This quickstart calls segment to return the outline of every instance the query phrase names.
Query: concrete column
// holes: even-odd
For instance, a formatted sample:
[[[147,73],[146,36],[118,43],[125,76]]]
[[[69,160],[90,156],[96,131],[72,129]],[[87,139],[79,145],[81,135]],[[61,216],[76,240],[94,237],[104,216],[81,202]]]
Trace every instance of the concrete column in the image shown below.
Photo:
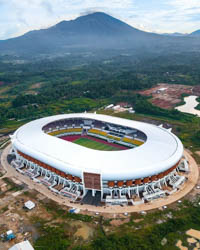
[[[162,187],[161,182],[161,178],[159,181],[160,190]]]
[[[139,186],[137,185],[136,193],[138,196],[139,198]]]
[[[61,178],[59,177],[58,177],[58,184],[59,186],[61,182]]]
[[[86,191],[84,186],[83,188],[83,196],[87,195],[86,194]]]
[[[102,202],[104,191],[103,193],[103,189],[102,187],[101,194],[101,200]]]
[[[45,171],[43,170],[45,169],[41,168],[41,177],[43,175]]]
[[[92,196],[94,197],[96,193],[96,190],[92,189]]]
[[[185,159],[183,163],[184,165],[185,171],[188,172],[189,170],[189,168],[187,160]]]
[[[130,192],[130,187],[128,187],[128,190],[127,190],[129,198],[131,197]]]
[[[164,185],[167,186],[167,182],[166,181],[167,177],[164,177]]]
[[[121,198],[121,194],[122,190],[120,187],[119,192],[119,198]]]

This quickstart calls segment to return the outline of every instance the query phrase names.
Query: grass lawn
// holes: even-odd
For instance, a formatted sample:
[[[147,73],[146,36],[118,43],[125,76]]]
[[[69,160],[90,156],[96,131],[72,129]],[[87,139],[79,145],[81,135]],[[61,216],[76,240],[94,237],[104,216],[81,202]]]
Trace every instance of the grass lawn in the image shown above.
[[[82,146],[92,149],[106,151],[115,151],[120,150],[119,148],[115,147],[113,147],[109,145],[102,143],[86,138],[80,138],[72,142]]]

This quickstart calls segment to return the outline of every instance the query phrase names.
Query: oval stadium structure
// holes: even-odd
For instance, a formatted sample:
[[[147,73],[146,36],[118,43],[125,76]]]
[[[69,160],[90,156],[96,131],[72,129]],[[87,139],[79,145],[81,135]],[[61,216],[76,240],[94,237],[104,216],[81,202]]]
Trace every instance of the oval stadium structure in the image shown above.
[[[104,203],[109,204],[136,204],[147,201],[166,196],[177,190],[186,179],[182,172],[188,171],[188,164],[183,155],[183,146],[180,140],[171,131],[161,127],[141,122],[103,115],[87,113],[81,114],[69,114],[52,116],[36,120],[24,125],[17,130],[12,137],[12,152],[16,157],[11,164],[20,172],[27,175],[35,181],[43,183],[53,191],[69,198],[86,204],[99,205]]]

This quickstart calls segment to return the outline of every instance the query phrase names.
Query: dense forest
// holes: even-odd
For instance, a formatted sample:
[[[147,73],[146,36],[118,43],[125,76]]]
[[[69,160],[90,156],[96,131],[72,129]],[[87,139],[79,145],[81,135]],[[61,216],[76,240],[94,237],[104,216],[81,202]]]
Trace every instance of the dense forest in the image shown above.
[[[116,103],[124,100],[134,106],[136,112],[153,114],[154,115],[174,117],[182,119],[185,116],[177,111],[170,111],[162,110],[151,105],[146,98],[136,93],[139,90],[146,89],[151,87],[158,83],[163,83],[196,85],[200,83],[199,55],[195,54],[157,56],[148,54],[142,56],[133,54],[130,51],[125,54],[108,56],[104,52],[104,56],[99,54],[86,56],[86,53],[65,57],[46,59],[35,61],[29,61],[25,59],[14,58],[7,56],[0,57],[0,118],[1,124],[8,119],[30,119],[58,113],[77,112],[96,110],[101,107],[112,102]]]

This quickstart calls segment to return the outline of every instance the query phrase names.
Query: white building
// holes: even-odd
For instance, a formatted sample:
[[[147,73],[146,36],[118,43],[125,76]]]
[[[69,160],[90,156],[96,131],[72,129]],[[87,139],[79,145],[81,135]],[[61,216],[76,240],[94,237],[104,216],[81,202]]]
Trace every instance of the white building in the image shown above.
[[[24,207],[28,209],[29,210],[33,210],[31,209],[35,208],[35,203],[29,200],[30,201],[28,201],[24,203]]]
[[[21,242],[16,244],[10,248],[8,249],[11,250],[34,250],[34,249],[31,244],[28,240]]]

